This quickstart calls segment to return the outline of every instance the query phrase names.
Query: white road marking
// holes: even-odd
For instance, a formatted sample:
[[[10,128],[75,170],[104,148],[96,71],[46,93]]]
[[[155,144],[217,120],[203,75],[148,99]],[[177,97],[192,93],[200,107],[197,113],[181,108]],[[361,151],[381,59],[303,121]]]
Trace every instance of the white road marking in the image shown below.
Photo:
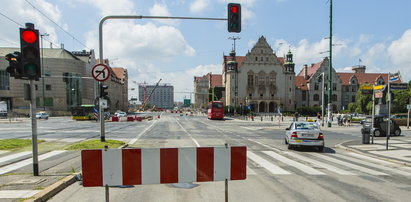
[[[256,175],[256,174],[253,169],[251,169],[248,165],[247,167],[247,172],[246,170],[248,176],[249,175]]]
[[[182,128],[184,132],[188,134],[188,135],[193,141],[195,143],[197,147],[200,147],[200,145],[193,137],[179,122],[176,118],[176,121],[181,128]]]
[[[29,159],[28,159],[11,164],[0,168],[0,175],[20,168],[28,165],[32,164],[32,158],[31,158]],[[67,151],[61,150],[56,150],[54,151],[53,151],[40,155],[38,158],[39,161],[42,160],[46,159],[59,154],[66,152]]]
[[[1,190],[0,193],[0,198],[4,199],[19,198],[29,198],[36,194],[40,192],[42,190]]]
[[[290,159],[278,154],[273,152],[274,151],[263,151],[263,153],[264,153],[275,159],[276,159],[284,163],[292,166],[308,174],[313,175],[324,175],[326,174],[315,169],[310,167],[303,164]]]
[[[290,155],[303,161],[305,161],[326,169],[330,171],[334,172],[338,174],[345,175],[357,175],[355,174],[350,172],[336,167],[328,164],[326,163],[321,162],[305,156],[300,155],[295,152],[283,152]]]
[[[333,154],[335,155],[340,158],[341,158],[357,163],[372,167],[378,168],[379,169],[393,172],[398,174],[407,176],[411,176],[411,173],[410,173],[395,169],[396,168],[391,168],[376,164],[372,163],[362,160],[354,158],[351,158],[347,156],[344,156],[340,154]]]
[[[271,173],[275,175],[277,174],[281,175],[286,174],[291,174],[291,173],[283,169],[278,166],[273,164],[259,156],[250,151],[247,151],[247,157],[251,159],[251,160],[255,162],[266,169]]]
[[[153,125],[158,121],[153,121],[151,125],[143,130],[137,137],[129,141],[128,144],[131,145],[135,143],[143,134],[153,127]]]
[[[27,151],[25,152],[21,152],[5,156],[0,158],[0,163],[1,163],[17,158],[27,155],[31,154],[33,152]]]
[[[330,157],[324,154],[319,154],[314,153],[310,154],[313,155],[317,157],[321,158],[325,160],[339,164],[345,166],[349,167],[353,169],[373,175],[388,175],[388,174],[380,172],[370,169],[360,166],[346,162],[333,158]]]
[[[374,163],[384,164],[390,166],[399,167],[403,169],[411,171],[411,167],[405,166],[399,166],[399,164],[394,163],[383,160],[377,159],[378,158],[367,157],[369,156],[362,155],[355,153],[349,152],[351,153],[347,153],[358,158],[361,158],[366,160],[376,162]]]

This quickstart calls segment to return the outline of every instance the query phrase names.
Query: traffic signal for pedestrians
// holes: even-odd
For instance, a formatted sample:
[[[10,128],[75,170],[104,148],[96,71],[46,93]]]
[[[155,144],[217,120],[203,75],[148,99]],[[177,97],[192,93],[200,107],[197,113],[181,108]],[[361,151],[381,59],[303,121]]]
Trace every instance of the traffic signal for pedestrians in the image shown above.
[[[105,91],[108,89],[108,86],[104,86],[101,82],[100,85],[100,98],[106,98],[108,96],[108,92]]]
[[[228,31],[231,32],[237,32],[237,33],[241,32],[241,5],[239,4],[231,3],[229,4],[228,5]]]
[[[8,62],[9,60],[9,65],[6,69],[6,73],[7,71],[10,75],[11,76],[17,78],[15,79],[21,78],[22,71],[21,56],[20,52],[13,52],[15,53],[10,53],[5,56],[5,58]]]
[[[41,77],[40,50],[39,45],[39,31],[34,29],[34,25],[30,23],[26,23],[26,28],[20,28],[20,34],[21,56],[22,73],[21,77],[24,79],[37,80]]]

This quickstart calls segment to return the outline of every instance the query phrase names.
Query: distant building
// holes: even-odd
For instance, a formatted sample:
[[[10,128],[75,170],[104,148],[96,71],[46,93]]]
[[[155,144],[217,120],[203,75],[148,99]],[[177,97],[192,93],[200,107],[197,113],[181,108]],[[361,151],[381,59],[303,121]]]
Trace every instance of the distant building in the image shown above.
[[[366,73],[366,66],[362,65],[352,67],[352,72],[336,72],[334,68],[332,70],[332,107],[333,113],[343,109],[347,109],[349,103],[356,102],[356,94],[359,89],[361,84],[381,85],[386,84],[388,77],[388,73]],[[309,66],[305,64],[303,68],[297,75],[295,80],[296,94],[296,103],[297,107],[312,106],[321,106],[322,83],[318,79],[322,72],[325,74],[324,91],[325,108],[328,104],[328,86],[329,60],[326,56],[321,62]],[[394,83],[400,83],[403,81],[399,80]]]
[[[195,108],[201,108],[205,109],[206,108],[209,101],[216,100],[220,100],[224,97],[223,93],[224,89],[222,82],[222,75],[220,74],[212,74],[211,72],[201,77],[194,76],[194,98]]]
[[[278,57],[262,35],[250,51],[244,56],[235,56],[235,53],[223,57],[223,84],[225,87],[225,99],[226,105],[235,106],[249,106],[252,112],[267,113],[272,113],[280,111],[293,111],[295,108],[295,84],[294,80],[295,76],[293,58],[292,52],[288,52],[286,58]],[[238,65],[232,65],[234,60]]]
[[[174,106],[174,88],[172,85],[166,84],[159,84],[156,88],[156,85],[153,85],[139,84],[139,100],[144,104],[145,99],[149,99],[148,100],[146,104],[150,107],[154,107],[166,109],[172,109]]]
[[[46,110],[52,115],[69,115],[72,107],[80,105],[84,103],[94,103],[94,98],[95,92],[93,86],[94,80],[90,79],[91,68],[95,63],[95,55],[93,50],[88,52],[83,51],[81,55],[75,55],[79,52],[72,53],[64,49],[56,49],[44,48],[42,52],[43,57],[42,62],[43,69],[42,74],[44,75],[39,81],[35,81],[36,97],[37,110]],[[24,84],[28,84],[28,80],[13,79],[5,70],[9,64],[6,60],[0,60],[0,101],[7,101],[10,105],[11,111],[15,113],[29,114],[29,110],[30,102],[24,100],[23,95]],[[19,48],[0,48],[0,55],[4,58],[5,55],[20,50]]]

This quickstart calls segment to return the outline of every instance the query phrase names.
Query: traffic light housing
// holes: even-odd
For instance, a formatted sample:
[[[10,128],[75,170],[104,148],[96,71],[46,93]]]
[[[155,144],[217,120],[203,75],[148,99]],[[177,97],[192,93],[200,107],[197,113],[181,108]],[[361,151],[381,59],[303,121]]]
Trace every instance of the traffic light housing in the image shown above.
[[[241,32],[241,5],[239,4],[233,3],[229,3],[228,6],[228,31],[231,32],[237,32],[237,33]]]
[[[100,84],[100,98],[107,98],[108,94],[109,93],[105,91],[108,89],[108,86],[106,86],[101,83]]]
[[[8,62],[9,60],[9,65],[6,69],[6,73],[7,71],[10,75],[11,76],[17,78],[15,79],[21,78],[22,72],[21,55],[21,53],[19,52],[13,52],[15,53],[10,53],[5,56],[5,58]]]
[[[34,25],[30,23],[26,23],[26,28],[20,28],[20,34],[21,56],[21,67],[22,73],[21,78],[25,79],[36,80],[38,81],[41,76],[40,50],[39,45],[39,30],[34,29]]]

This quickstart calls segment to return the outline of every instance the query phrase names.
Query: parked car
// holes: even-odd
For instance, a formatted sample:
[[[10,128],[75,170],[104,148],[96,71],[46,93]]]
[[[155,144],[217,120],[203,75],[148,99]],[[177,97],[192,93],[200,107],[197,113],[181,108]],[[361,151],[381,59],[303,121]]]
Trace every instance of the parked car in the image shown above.
[[[374,125],[375,126],[371,127],[372,123],[372,117],[366,117],[363,124],[363,128],[361,129],[361,133],[363,134],[367,133],[372,135],[376,137],[382,136],[386,136],[387,135],[388,121],[390,121],[390,135],[398,136],[401,135],[401,130],[399,126],[392,118],[388,120],[388,117],[378,115],[374,117]]]
[[[36,113],[36,119],[44,119],[48,120],[49,116],[50,115],[46,112],[40,112]]]
[[[126,117],[127,115],[127,113],[125,112],[117,112],[113,115],[119,117]]]
[[[289,126],[291,127],[286,128],[285,143],[287,146],[288,144],[288,149],[291,149],[295,147],[300,146],[317,147],[319,151],[323,151],[324,145],[324,136],[317,122],[294,122]]]

